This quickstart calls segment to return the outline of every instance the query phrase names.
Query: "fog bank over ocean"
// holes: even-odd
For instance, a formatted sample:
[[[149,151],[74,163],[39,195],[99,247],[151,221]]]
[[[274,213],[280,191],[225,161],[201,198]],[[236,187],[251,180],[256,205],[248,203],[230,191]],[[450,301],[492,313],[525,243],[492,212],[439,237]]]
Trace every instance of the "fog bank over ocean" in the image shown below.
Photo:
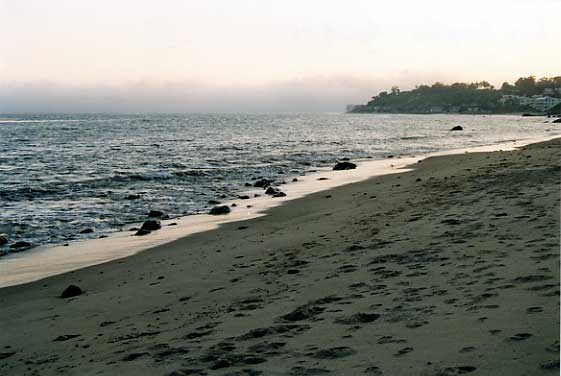
[[[140,81],[117,85],[109,84],[82,84],[78,85],[46,83],[16,83],[0,86],[0,113],[58,112],[63,113],[179,113],[192,112],[196,113],[315,112],[344,112],[346,104],[365,103],[372,96],[397,84],[404,88],[411,87],[418,83],[435,80],[432,75],[421,76],[401,72],[400,78],[391,76],[376,80],[362,77],[344,76],[319,76],[265,84],[214,84],[191,81],[164,82]],[[454,78],[439,74],[438,80],[450,80]]]

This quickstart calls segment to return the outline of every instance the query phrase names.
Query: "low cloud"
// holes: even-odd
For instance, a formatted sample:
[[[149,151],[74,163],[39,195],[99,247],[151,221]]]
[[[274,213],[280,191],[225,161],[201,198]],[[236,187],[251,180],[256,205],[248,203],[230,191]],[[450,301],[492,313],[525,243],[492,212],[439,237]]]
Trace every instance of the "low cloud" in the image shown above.
[[[317,77],[286,82],[256,85],[213,85],[196,82],[155,83],[145,82],[138,82],[125,85],[61,85],[48,83],[36,84],[8,84],[0,87],[0,112],[6,113],[29,112],[121,112],[125,113],[148,112],[338,112],[344,111],[346,103],[363,103],[380,90],[386,89],[393,83],[352,77]]]

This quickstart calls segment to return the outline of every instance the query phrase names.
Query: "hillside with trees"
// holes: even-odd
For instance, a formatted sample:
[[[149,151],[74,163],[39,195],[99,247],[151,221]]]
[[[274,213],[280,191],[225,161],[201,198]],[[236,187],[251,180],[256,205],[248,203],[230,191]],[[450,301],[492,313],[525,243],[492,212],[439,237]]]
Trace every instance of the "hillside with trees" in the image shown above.
[[[505,81],[499,90],[486,81],[470,83],[455,83],[448,85],[438,82],[431,86],[425,85],[416,86],[412,91],[402,91],[396,86],[392,87],[390,91],[384,91],[375,96],[365,105],[356,106],[349,112],[356,113],[440,113],[444,112],[457,113],[506,113],[531,112],[532,108],[517,101],[501,100],[504,96],[513,96],[528,97],[545,95],[561,98],[561,76],[549,78],[545,77],[538,80],[534,76],[518,78],[513,85]]]

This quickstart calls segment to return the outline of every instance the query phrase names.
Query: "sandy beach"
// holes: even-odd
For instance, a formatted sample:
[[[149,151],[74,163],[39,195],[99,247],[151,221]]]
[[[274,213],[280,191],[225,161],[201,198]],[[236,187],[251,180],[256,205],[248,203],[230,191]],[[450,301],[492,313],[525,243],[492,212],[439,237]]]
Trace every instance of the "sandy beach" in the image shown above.
[[[402,174],[380,176],[307,196],[268,210],[268,215],[242,222],[223,224],[219,229],[196,234],[129,257],[29,283],[0,289],[0,374],[11,375],[368,375],[534,375],[559,373],[559,196],[561,138],[509,152],[475,153],[430,158],[414,165],[413,170]],[[61,293],[71,284],[79,286],[85,293],[62,299]]]

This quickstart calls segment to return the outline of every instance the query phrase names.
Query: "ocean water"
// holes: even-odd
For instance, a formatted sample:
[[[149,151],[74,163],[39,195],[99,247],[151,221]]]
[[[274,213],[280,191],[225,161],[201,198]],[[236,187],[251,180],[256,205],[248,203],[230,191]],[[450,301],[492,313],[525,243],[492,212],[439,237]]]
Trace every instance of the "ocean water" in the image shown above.
[[[281,182],[312,171],[316,168],[333,164],[343,158],[358,159],[416,155],[431,152],[561,134],[560,124],[545,123],[544,117],[457,115],[282,114],[134,114],[125,115],[103,114],[0,114],[0,233],[8,237],[8,244],[0,246],[0,251],[9,251],[9,244],[23,240],[36,245],[61,244],[82,239],[94,238],[123,229],[126,225],[144,220],[150,209],[161,210],[172,217],[208,212],[210,200],[234,199],[247,183],[262,177]],[[465,131],[449,132],[450,127],[461,124]],[[86,228],[94,228],[96,232],[89,234],[79,233]],[[138,200],[125,199],[130,195],[140,195]]]

